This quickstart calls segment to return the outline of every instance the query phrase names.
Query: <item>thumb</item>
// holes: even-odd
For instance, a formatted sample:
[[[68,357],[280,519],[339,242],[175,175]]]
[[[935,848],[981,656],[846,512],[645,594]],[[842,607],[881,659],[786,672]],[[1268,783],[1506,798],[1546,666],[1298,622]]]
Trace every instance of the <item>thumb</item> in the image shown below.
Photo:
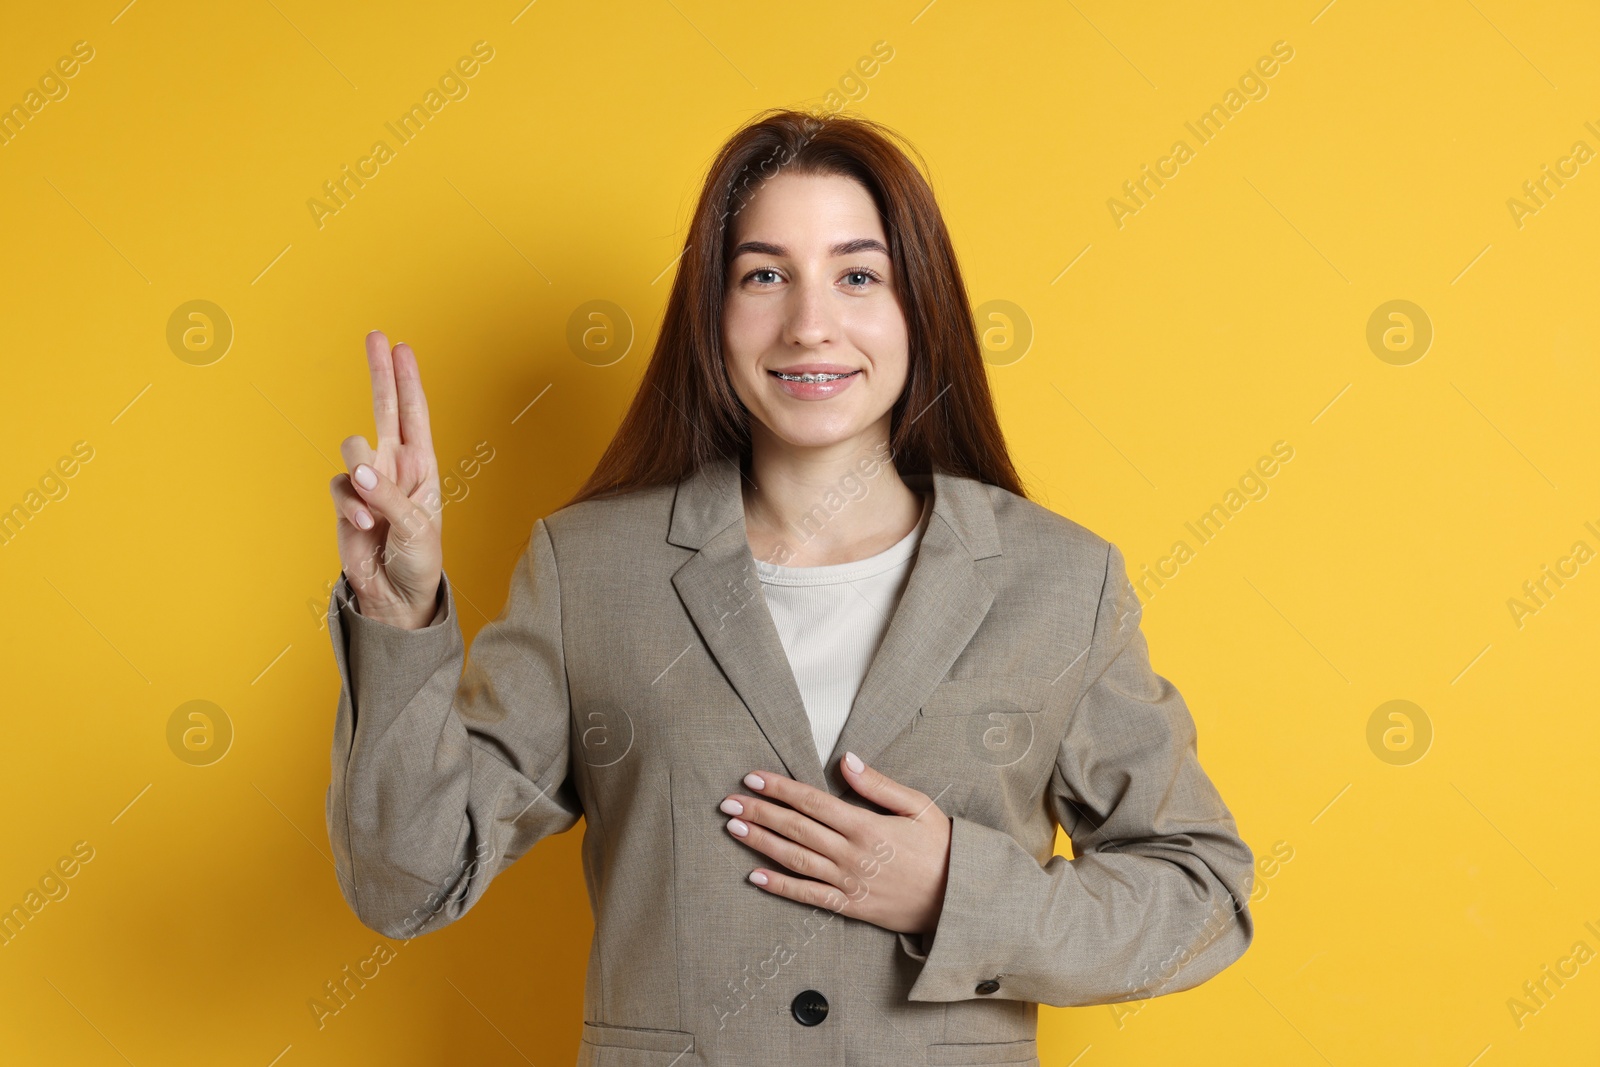
[[[891,813],[916,818],[933,806],[933,801],[924,793],[898,782],[872,767],[866,765],[852,752],[846,752],[840,763],[842,775],[856,792]]]

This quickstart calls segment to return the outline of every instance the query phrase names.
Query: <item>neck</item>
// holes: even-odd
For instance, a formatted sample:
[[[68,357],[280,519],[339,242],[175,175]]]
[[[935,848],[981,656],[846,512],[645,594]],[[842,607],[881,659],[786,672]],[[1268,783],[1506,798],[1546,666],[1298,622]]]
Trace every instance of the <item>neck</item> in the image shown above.
[[[853,561],[883,551],[911,532],[921,517],[923,501],[901,478],[891,458],[886,425],[858,438],[813,448],[798,448],[772,436],[758,425],[753,434],[750,469],[742,484],[747,540],[755,559],[787,566],[816,566]]]

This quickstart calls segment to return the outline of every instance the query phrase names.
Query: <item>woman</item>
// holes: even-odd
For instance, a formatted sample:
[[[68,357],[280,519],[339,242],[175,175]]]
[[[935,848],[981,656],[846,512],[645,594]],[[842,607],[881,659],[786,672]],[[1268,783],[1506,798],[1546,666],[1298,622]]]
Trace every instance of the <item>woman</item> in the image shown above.
[[[1194,725],[1181,695],[1151,669],[1122,555],[1106,540],[1026,499],[1003,444],[956,258],[929,185],[884,129],[862,120],[775,110],[754,120],[725,144],[703,186],[653,357],[618,433],[575,500],[535,523],[502,612],[465,652],[440,548],[438,479],[415,354],[375,333],[367,338],[379,442],[344,441],[349,474],[333,480],[343,572],[328,619],[342,678],[327,813],[343,894],[365,925],[397,938],[459,920],[503,870],[541,839],[585,819],[584,866],[595,921],[579,1064],[1036,1064],[1036,1007],[1143,999],[1196,986],[1240,956],[1251,942],[1252,855],[1196,757]],[[1069,832],[1077,859],[1053,856],[1056,825]]]

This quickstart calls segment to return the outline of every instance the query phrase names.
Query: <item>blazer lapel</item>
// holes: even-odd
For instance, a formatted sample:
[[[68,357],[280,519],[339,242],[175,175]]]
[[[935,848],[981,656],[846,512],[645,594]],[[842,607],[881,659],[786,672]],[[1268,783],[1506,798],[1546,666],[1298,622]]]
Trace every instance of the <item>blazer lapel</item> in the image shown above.
[[[722,460],[709,463],[680,483],[675,499],[669,541],[698,550],[672,576],[673,585],[713,657],[744,702],[783,763],[786,775],[821,790],[828,790],[804,705],[780,638],[765,603],[747,539],[740,486],[741,473],[736,461]]]
[[[1000,554],[992,508],[982,483],[935,470],[931,481],[934,493],[933,513],[921,541],[904,591],[824,770],[832,792],[841,795],[852,791],[839,771],[839,761],[847,750],[871,764],[894,737],[907,727],[981,625],[995,594],[978,573],[973,560]]]
[[[668,541],[697,550],[672,576],[673,584],[713,657],[745,703],[792,778],[840,796],[853,792],[838,771],[838,761],[848,749],[869,763],[906,727],[970,640],[991,606],[994,593],[978,574],[974,560],[1001,554],[992,508],[983,484],[937,470],[921,483],[934,491],[933,513],[919,547],[905,590],[825,768],[819,759],[805,708],[780,638],[765,603],[747,539],[737,460],[725,459],[710,462],[678,484]],[[906,476],[907,484],[917,484],[917,476]]]

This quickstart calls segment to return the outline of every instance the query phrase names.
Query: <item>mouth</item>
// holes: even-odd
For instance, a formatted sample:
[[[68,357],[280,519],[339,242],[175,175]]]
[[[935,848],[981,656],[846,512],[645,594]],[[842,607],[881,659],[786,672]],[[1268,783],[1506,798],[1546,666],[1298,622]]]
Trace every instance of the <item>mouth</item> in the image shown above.
[[[839,396],[853,387],[855,378],[860,376],[863,368],[849,369],[838,364],[814,363],[800,365],[788,371],[769,369],[768,373],[776,380],[776,388],[784,394],[799,401],[823,401]]]
[[[793,374],[777,371],[768,372],[783,381],[809,383],[830,382],[854,376],[861,372],[857,371],[841,372],[805,373]]]

